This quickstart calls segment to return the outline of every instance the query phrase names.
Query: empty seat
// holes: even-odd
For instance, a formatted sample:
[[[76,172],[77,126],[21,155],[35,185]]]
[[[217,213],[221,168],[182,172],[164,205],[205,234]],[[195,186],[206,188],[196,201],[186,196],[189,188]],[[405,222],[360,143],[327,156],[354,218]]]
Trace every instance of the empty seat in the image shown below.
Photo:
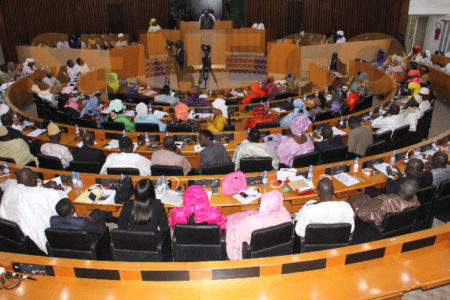
[[[228,124],[224,126],[223,131],[235,131],[235,125],[233,124]]]
[[[137,132],[159,132],[159,125],[155,123],[136,123],[135,126]]]
[[[315,122],[327,120],[332,118],[332,111],[328,111],[320,113],[315,116]]]
[[[390,146],[391,150],[402,148],[407,146],[409,142],[409,125],[405,125],[395,129],[392,134],[390,141]]]
[[[42,255],[46,255],[36,245],[30,238],[24,235],[21,229],[17,223],[4,219],[0,219],[0,251],[10,252],[17,253],[25,254]]]
[[[202,169],[202,175],[219,175],[228,174],[234,172],[235,167],[234,163],[224,163],[226,164],[222,164],[204,167]]]
[[[392,131],[389,130],[381,133],[374,133],[373,136],[373,142],[376,143],[380,141],[385,140],[387,144],[389,142],[392,135]]]
[[[416,191],[416,195],[421,205],[420,205],[415,226],[415,230],[419,230],[431,228],[433,220],[433,215],[432,211],[433,201],[435,194],[436,187],[434,185],[427,187],[423,188]]]
[[[240,161],[240,170],[245,173],[256,172],[268,171],[272,170],[272,158],[270,157],[250,157],[246,158],[242,158]]]
[[[257,123],[255,126],[256,129],[273,128],[280,127],[280,126],[279,122],[268,122],[264,123]]]
[[[192,128],[190,126],[174,125],[169,125],[166,127],[166,131],[171,132],[192,132]]]
[[[15,160],[12,158],[4,157],[0,157],[0,161],[7,162],[15,164]]]
[[[339,147],[335,147],[324,150],[321,155],[321,163],[324,164],[347,160],[348,146],[337,146]]]
[[[74,124],[76,124],[81,127],[92,128],[97,128],[97,123],[94,121],[90,119],[79,118],[75,118],[74,120]]]
[[[139,169],[135,168],[107,168],[107,174],[110,175],[140,175],[140,173]]]
[[[38,159],[40,168],[44,168],[56,170],[61,170],[65,169],[63,167],[60,159],[56,157],[50,156],[45,155],[41,153],[40,153],[36,155]]]
[[[102,125],[104,129],[108,130],[123,131],[125,128],[124,124],[120,122],[109,121],[107,122],[103,122]]]
[[[385,140],[382,140],[378,142],[371,145],[367,147],[366,151],[365,156],[370,156],[379,154],[383,153],[387,151],[387,144]]]
[[[242,258],[254,258],[275,256],[293,254],[294,250],[294,241],[295,237],[292,222],[287,222],[278,225],[265,228],[254,231],[251,236],[250,244],[243,242],[242,249]]]
[[[351,229],[351,224],[347,223],[338,223],[334,224],[311,224],[307,225],[305,232],[305,237],[300,240],[301,252],[306,252],[322,250],[336,248],[345,246],[350,245],[352,240]]]
[[[156,165],[152,165],[151,168],[151,172],[152,176],[159,176],[163,175],[168,176],[182,176],[184,175],[183,168],[178,166],[168,166]]]
[[[300,168],[318,164],[319,159],[320,155],[320,152],[313,152],[305,154],[296,156],[294,158],[292,167],[295,168]]]
[[[100,162],[94,161],[71,161],[68,170],[73,171],[85,173],[93,173],[98,174],[100,171],[102,166],[101,166]]]

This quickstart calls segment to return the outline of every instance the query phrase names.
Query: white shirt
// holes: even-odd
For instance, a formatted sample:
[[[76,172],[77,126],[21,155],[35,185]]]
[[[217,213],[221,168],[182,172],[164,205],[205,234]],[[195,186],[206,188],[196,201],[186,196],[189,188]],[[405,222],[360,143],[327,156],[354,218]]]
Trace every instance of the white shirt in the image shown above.
[[[47,240],[45,234],[45,229],[50,227],[49,221],[50,217],[56,215],[55,205],[60,199],[68,197],[64,192],[41,187],[30,187],[10,181],[5,190],[0,207],[0,217],[17,223],[25,235],[29,237],[43,252],[47,253],[46,244]]]
[[[107,174],[107,168],[135,168],[139,169],[140,176],[151,176],[151,162],[146,158],[136,153],[126,153],[123,152],[119,153],[113,153],[108,155],[106,160],[101,170],[100,174]]]
[[[168,95],[160,94],[162,95],[159,95],[154,98],[154,102],[161,103],[168,103],[172,106],[177,106],[175,105],[179,104],[179,99],[176,97],[175,97]]]
[[[22,76],[24,77],[33,73],[36,71],[35,66],[34,66],[31,68],[26,62],[24,65],[23,63],[22,72]]]
[[[416,131],[417,124],[419,119],[420,119],[420,113],[419,108],[413,109],[415,108],[409,108],[407,109],[402,111],[401,113],[405,119],[405,120],[410,127],[409,126],[409,131],[414,132]],[[404,115],[407,114],[406,116]]]
[[[344,37],[339,38],[337,39],[336,44],[345,43],[346,42],[346,38]]]
[[[401,114],[397,114],[399,115],[394,115],[385,117],[381,116],[372,121],[372,124],[371,124],[373,128],[377,128],[379,129],[375,132],[377,133],[381,133],[389,130],[393,131],[395,129],[407,124],[406,120],[405,120]]]
[[[77,67],[78,65],[80,70],[81,75],[82,75],[89,72],[90,70],[87,64],[85,63],[81,66],[80,67],[77,63]]]
[[[354,229],[354,213],[352,207],[346,201],[334,201],[318,202],[314,200],[310,200],[301,208],[297,215],[297,223],[295,229],[296,234],[301,237],[304,237],[306,228],[310,224],[324,224],[347,223],[351,224],[351,233]]]
[[[161,29],[160,25],[155,25],[157,26],[149,26],[148,31],[149,32],[155,32],[161,30]]]
[[[258,23],[254,23],[252,26],[253,29],[264,30],[265,28],[264,24],[263,23],[259,23],[258,25]]]
[[[235,170],[238,170],[240,167],[240,159],[248,157],[272,157],[272,167],[277,170],[279,166],[279,162],[276,156],[274,149],[268,145],[264,143],[252,143],[246,142],[248,143],[241,143],[237,148],[233,156],[232,160],[235,165]]]
[[[69,76],[71,80],[72,80],[78,77],[78,75],[80,72],[80,68],[79,66],[75,64],[75,66],[73,68],[67,67],[68,73]]]
[[[428,101],[422,101],[419,105],[419,109],[420,117],[418,118],[421,118],[426,110],[430,108],[431,106],[430,102]]]

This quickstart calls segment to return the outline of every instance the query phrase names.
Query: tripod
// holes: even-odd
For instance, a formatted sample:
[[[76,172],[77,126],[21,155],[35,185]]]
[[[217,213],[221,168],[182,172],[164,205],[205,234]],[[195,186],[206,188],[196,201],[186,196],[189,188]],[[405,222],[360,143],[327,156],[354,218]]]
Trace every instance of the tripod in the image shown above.
[[[211,67],[211,60],[208,53],[205,53],[205,55],[202,60],[203,63],[202,68],[200,72],[198,84],[199,88],[204,80],[204,89],[208,88],[207,87],[207,82],[209,78],[209,74],[210,72],[213,78],[213,79],[216,84],[217,88],[219,88],[219,86],[215,75]]]

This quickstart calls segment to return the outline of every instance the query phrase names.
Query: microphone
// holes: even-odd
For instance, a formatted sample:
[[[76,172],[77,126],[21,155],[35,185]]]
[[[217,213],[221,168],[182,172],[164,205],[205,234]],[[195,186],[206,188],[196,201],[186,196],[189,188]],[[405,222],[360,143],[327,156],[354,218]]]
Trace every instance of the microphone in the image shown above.
[[[27,279],[35,281],[37,280],[31,276],[33,275],[25,275],[18,273],[6,271],[5,276],[6,279],[12,279],[14,277],[18,278]]]

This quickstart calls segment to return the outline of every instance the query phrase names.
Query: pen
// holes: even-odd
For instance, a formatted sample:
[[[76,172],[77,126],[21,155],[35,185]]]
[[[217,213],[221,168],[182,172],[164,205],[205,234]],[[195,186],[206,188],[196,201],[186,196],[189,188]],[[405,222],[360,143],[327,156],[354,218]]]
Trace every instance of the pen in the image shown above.
[[[360,181],[365,181],[363,179],[356,177],[354,177]]]

